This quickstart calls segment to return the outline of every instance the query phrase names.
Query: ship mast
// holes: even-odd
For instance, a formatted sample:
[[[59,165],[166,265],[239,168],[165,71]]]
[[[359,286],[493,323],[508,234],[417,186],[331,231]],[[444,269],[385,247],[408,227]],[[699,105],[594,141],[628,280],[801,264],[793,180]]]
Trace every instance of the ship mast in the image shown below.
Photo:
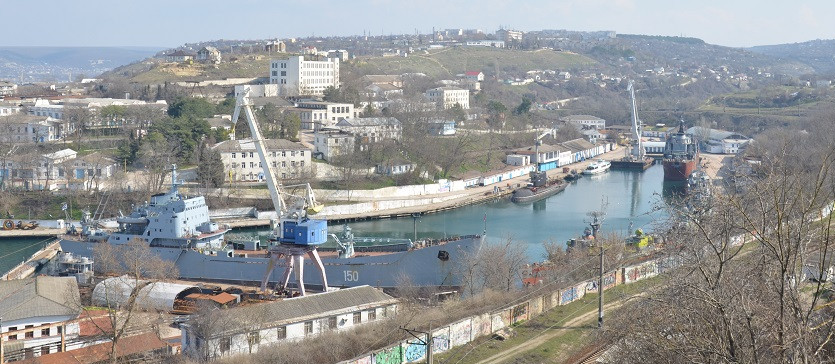
[[[632,132],[635,138],[635,143],[632,148],[631,155],[636,159],[640,160],[644,158],[645,152],[642,143],[641,135],[642,131],[642,126],[637,114],[637,106],[633,81],[630,80],[627,88],[630,92],[632,111]]]

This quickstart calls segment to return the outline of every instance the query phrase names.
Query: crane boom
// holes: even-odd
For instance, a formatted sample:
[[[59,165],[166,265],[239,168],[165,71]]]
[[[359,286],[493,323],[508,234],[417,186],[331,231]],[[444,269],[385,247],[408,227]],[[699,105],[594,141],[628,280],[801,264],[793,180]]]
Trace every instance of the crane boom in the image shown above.
[[[636,158],[640,159],[644,157],[645,152],[642,143],[641,135],[642,131],[642,127],[637,115],[637,107],[634,88],[632,79],[630,80],[627,88],[630,92],[631,101],[632,109],[632,132],[635,138],[635,144],[632,148],[631,155]]]
[[[265,142],[258,127],[257,121],[251,107],[249,100],[249,96],[250,88],[246,86],[244,92],[240,93],[237,99],[233,115],[233,121],[238,121],[242,107],[245,114],[245,117],[251,133],[252,139],[255,145],[267,184],[273,205],[278,216],[282,216],[286,211],[286,205],[281,196],[280,188],[280,184],[276,182],[275,175],[267,160]]]

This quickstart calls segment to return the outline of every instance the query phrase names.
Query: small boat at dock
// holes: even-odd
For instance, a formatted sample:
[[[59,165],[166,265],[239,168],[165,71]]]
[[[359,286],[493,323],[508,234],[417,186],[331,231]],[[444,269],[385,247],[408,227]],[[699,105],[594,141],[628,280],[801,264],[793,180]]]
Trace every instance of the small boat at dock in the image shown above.
[[[610,169],[612,163],[606,160],[599,159],[588,166],[583,172],[583,174],[588,175],[594,175],[603,173]]]

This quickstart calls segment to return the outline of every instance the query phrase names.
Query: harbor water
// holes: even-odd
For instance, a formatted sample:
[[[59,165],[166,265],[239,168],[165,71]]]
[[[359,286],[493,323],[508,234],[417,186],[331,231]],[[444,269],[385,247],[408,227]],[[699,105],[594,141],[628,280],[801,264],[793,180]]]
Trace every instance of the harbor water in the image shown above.
[[[606,215],[601,234],[614,233],[626,237],[639,228],[647,232],[653,231],[657,224],[663,223],[667,214],[662,208],[663,195],[675,193],[678,186],[663,183],[663,167],[659,164],[651,167],[644,172],[611,170],[600,175],[588,176],[571,183],[563,192],[533,203],[517,204],[510,202],[509,197],[489,202],[417,217],[417,238],[440,238],[457,235],[480,234],[486,229],[488,242],[502,242],[510,238],[517,244],[523,244],[530,261],[541,261],[546,253],[542,242],[549,241],[564,243],[569,239],[579,237],[590,220],[587,213],[600,210],[603,203]],[[357,237],[403,238],[414,239],[415,218],[400,218],[352,222],[349,225]],[[264,241],[269,233],[266,229],[241,229],[233,233],[245,235],[257,233]],[[330,233],[341,234],[343,225],[333,225],[328,228]]]
[[[661,207],[663,203],[662,195],[675,193],[676,187],[663,183],[663,169],[661,165],[655,165],[643,172],[611,170],[600,175],[588,176],[570,184],[563,192],[533,203],[515,204],[507,198],[438,213],[424,215],[417,218],[417,234],[419,238],[440,238],[457,235],[480,234],[486,229],[489,242],[501,242],[511,238],[517,244],[523,244],[530,261],[542,260],[545,253],[543,242],[552,241],[563,243],[582,234],[589,221],[588,212],[600,210],[603,203],[606,215],[601,234],[616,233],[625,237],[640,228],[648,232],[654,230],[657,224],[663,223],[666,213]],[[412,217],[352,222],[350,226],[357,237],[372,237],[413,238],[415,221]],[[0,239],[0,272],[6,272],[45,246],[45,238]],[[268,230],[262,229],[237,229],[234,234],[267,236]],[[330,233],[341,234],[343,225],[333,225],[329,227]]]

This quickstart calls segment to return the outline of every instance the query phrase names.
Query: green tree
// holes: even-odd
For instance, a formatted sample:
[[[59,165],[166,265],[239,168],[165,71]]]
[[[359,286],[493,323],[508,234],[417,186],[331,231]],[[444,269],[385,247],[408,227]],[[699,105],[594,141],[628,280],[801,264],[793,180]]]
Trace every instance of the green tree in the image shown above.
[[[447,115],[454,120],[458,122],[462,122],[466,120],[467,114],[465,110],[463,108],[459,103],[457,103],[447,110]]]
[[[175,118],[190,116],[202,118],[209,118],[216,114],[217,106],[203,98],[185,97],[176,99],[169,107],[168,112],[169,115]]]
[[[127,113],[127,107],[120,105],[107,105],[109,106],[102,107],[99,113],[102,118],[108,120],[112,120],[124,118]]]
[[[531,100],[527,98],[523,98],[522,102],[516,108],[513,113],[517,115],[529,114],[532,104]]]
[[[142,137],[136,137],[134,133],[130,133],[128,139],[122,141],[122,142],[117,148],[117,158],[122,165],[133,165],[137,160],[139,152],[141,148],[142,142]]]
[[[500,102],[493,100],[487,103],[488,118],[487,123],[495,128],[500,128],[504,125],[505,113],[507,110],[506,106]]]

